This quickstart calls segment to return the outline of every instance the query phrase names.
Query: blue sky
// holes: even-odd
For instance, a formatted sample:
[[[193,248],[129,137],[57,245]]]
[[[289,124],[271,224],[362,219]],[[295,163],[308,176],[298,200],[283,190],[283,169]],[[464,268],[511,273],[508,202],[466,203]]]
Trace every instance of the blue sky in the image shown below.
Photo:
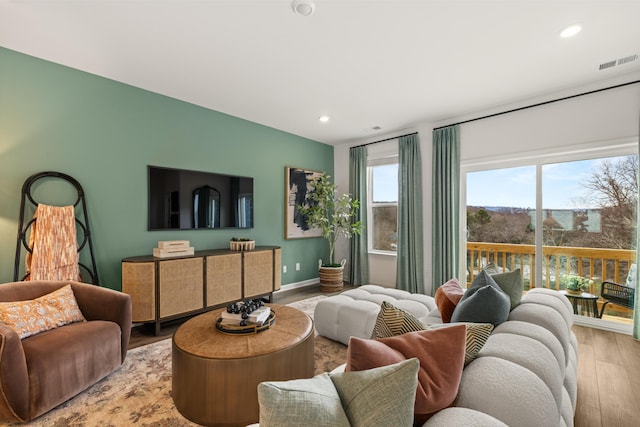
[[[374,183],[373,188],[373,201],[378,202],[398,201],[398,164],[390,164],[388,165],[384,165],[378,166],[373,169],[373,179]]]
[[[535,208],[535,166],[513,168],[467,173],[467,206],[503,206],[523,208]],[[589,191],[584,188],[583,184],[592,175],[593,171],[598,169],[603,159],[587,160],[543,165],[543,209],[552,209],[597,208],[589,196]],[[607,159],[616,162],[621,157],[614,157]]]

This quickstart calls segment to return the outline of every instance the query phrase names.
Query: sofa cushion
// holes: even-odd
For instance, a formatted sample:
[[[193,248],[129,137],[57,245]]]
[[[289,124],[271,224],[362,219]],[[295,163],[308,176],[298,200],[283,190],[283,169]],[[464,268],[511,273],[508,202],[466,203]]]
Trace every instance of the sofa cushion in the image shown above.
[[[454,311],[451,318],[451,322],[461,322],[490,323],[497,325],[507,320],[510,310],[510,300],[506,293],[500,288],[490,275],[483,270],[477,275],[472,284],[461,299]]]
[[[487,356],[477,358],[464,369],[455,406],[472,409],[488,414],[510,426],[527,427],[554,426],[561,425],[556,401],[548,387],[535,373],[524,367],[510,361],[499,358]]]
[[[438,412],[423,425],[423,427],[450,427],[454,426],[475,427],[508,427],[506,424],[491,416],[482,412],[466,408],[451,407]]]
[[[55,291],[32,300],[5,302],[0,302],[0,320],[16,331],[21,339],[74,322],[86,321],[79,308],[70,284]]]
[[[417,375],[419,363],[415,358],[400,363],[360,372],[324,373],[310,379],[262,382],[258,386],[258,397],[260,408],[260,427],[291,425],[307,425],[333,427],[374,425],[382,419],[393,425],[411,425],[413,418],[413,406],[417,385]]]
[[[523,285],[522,276],[520,268],[518,268],[513,271],[495,274],[491,276],[499,286],[510,298],[510,308],[511,310],[517,306],[520,302],[523,294]]]
[[[375,340],[368,340],[352,337],[348,345],[346,371],[359,371],[396,363],[406,359],[417,358],[420,362],[420,369],[418,373],[418,385],[415,401],[415,415],[419,419],[451,405],[455,399],[458,392],[458,387],[464,364],[466,326],[458,325],[452,327],[418,331],[387,338],[382,338]]]
[[[464,294],[464,290],[456,279],[452,279],[447,282],[438,288],[434,296],[436,304],[440,313],[442,321],[446,323],[450,322],[452,314],[461,298]]]

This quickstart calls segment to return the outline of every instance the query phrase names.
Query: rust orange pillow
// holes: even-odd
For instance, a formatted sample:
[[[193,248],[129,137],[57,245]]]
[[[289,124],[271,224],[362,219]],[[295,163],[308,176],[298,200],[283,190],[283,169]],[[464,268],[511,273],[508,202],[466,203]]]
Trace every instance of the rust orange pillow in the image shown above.
[[[420,362],[420,368],[418,374],[418,384],[414,409],[416,420],[425,420],[432,414],[451,405],[457,396],[465,359],[466,328],[463,324],[449,327],[412,332],[397,336],[370,340],[351,337],[348,345],[346,371],[360,371],[397,363],[406,359],[417,358]]]
[[[464,290],[456,279],[452,279],[447,282],[438,288],[434,297],[443,322],[448,324],[451,320],[451,317],[458,303],[464,294]]]

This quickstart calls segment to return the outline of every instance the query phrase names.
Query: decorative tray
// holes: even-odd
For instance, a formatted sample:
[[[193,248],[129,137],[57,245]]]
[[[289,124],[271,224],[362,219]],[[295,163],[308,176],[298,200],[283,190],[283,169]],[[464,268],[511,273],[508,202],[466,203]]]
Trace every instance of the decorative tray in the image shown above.
[[[275,313],[272,309],[271,312],[267,320],[261,325],[248,325],[244,326],[228,324],[221,324],[222,317],[218,316],[215,323],[216,329],[223,333],[228,334],[255,334],[269,329],[275,322],[276,317]]]

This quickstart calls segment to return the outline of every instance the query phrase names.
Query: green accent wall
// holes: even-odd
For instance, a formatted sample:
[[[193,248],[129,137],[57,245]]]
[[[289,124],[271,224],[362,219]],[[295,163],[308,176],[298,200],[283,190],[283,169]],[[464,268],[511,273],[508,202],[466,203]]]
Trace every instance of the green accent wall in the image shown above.
[[[21,189],[25,180],[34,173],[51,170],[69,174],[84,187],[101,285],[121,290],[121,259],[128,256],[149,255],[160,240],[189,240],[196,250],[227,247],[230,237],[252,237],[260,245],[282,246],[283,265],[287,265],[289,271],[281,276],[283,285],[317,278],[317,261],[328,254],[325,240],[320,238],[289,240],[284,239],[285,183],[285,166],[293,166],[333,173],[333,147],[328,145],[171,98],[9,50],[0,47],[0,282],[12,281],[17,237]],[[151,165],[254,177],[254,229],[147,231],[147,165]],[[44,202],[56,204],[57,192],[64,200],[65,190],[52,185],[45,196],[53,198]],[[251,102],[251,93],[239,93],[247,102]],[[301,263],[301,271],[295,271],[295,263]]]

